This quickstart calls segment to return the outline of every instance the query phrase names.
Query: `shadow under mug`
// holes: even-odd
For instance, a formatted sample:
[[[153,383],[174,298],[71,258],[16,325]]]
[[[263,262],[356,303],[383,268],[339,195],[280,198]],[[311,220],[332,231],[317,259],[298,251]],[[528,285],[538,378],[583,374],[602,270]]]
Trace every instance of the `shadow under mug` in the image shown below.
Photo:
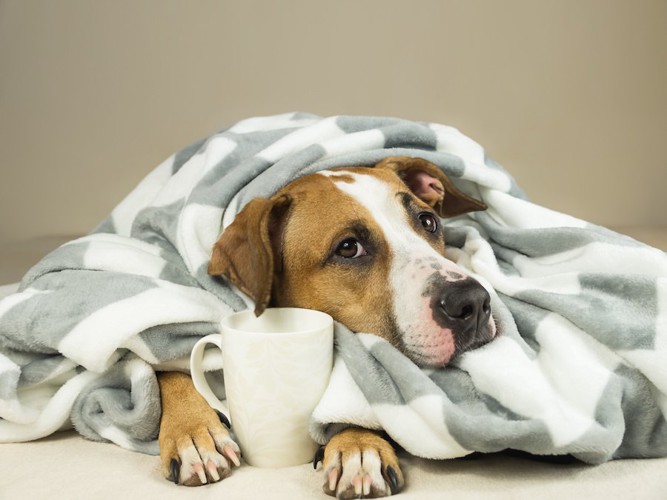
[[[257,318],[252,310],[231,314],[221,321],[221,333],[210,335],[199,340],[193,349],[190,362],[192,379],[196,389],[214,409],[227,413],[227,409],[210,388],[204,374],[203,363],[205,348],[211,344],[221,350],[226,398],[233,430],[245,461],[251,465],[262,467],[285,467],[310,462],[318,446],[309,435],[309,424],[311,415],[327,387],[333,364],[333,321],[330,315],[317,311],[295,308],[270,308]]]

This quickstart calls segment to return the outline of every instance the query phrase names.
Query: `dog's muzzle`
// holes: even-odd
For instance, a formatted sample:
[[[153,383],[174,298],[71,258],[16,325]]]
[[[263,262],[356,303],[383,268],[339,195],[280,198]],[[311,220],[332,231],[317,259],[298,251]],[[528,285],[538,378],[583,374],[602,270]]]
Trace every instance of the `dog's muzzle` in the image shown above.
[[[457,354],[479,347],[492,340],[495,332],[491,325],[491,310],[489,293],[479,282],[472,278],[467,277],[464,279],[456,281],[439,280],[430,286],[431,300],[431,307],[434,319],[441,327],[449,329],[454,333]]]

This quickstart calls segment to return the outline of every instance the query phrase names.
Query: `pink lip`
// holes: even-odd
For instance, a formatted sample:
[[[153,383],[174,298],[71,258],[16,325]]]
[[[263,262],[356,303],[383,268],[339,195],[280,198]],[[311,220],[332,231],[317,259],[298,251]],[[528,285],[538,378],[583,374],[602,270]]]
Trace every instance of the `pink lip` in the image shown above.
[[[443,328],[433,322],[431,312],[430,306],[425,300],[424,309],[421,317],[427,319],[412,326],[411,332],[406,338],[406,347],[414,355],[410,357],[419,365],[431,367],[441,367],[446,365],[453,358],[456,348],[454,334],[451,329]]]

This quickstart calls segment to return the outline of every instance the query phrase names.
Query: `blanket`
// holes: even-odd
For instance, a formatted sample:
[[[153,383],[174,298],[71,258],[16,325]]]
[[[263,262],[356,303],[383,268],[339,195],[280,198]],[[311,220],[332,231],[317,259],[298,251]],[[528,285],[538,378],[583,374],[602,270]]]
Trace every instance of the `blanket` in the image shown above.
[[[542,455],[570,454],[591,464],[622,457],[667,456],[667,257],[664,253],[616,233],[530,202],[511,176],[475,142],[452,127],[391,118],[343,116],[324,118],[302,113],[246,119],[177,153],[156,168],[88,235],[57,248],[27,273],[16,293],[0,301],[0,442],[34,440],[73,425],[86,438],[112,442],[132,450],[156,454],[160,409],[156,370],[185,370],[193,344],[204,335],[218,332],[221,317],[252,305],[223,279],[207,275],[208,258],[219,234],[251,198],[269,196],[295,177],[336,166],[371,165],[390,155],[423,157],[443,169],[460,189],[486,203],[490,209],[444,221],[449,258],[465,268],[490,291],[499,337],[484,347],[460,356],[451,366],[437,370],[420,369],[380,337],[336,326],[336,359],[329,386],[312,417],[311,434],[322,444],[343,426],[356,425],[382,430],[413,455],[438,459],[511,449]],[[205,367],[217,382],[220,359],[207,351]]]

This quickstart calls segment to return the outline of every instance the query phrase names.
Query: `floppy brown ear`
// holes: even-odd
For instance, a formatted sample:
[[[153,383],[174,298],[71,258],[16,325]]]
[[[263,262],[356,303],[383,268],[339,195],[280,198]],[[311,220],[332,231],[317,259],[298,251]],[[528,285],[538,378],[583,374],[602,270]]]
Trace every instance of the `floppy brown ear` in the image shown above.
[[[432,163],[421,158],[403,157],[388,157],[377,164],[375,168],[389,168],[397,174],[416,196],[433,208],[441,217],[451,217],[474,211],[486,210],[487,206],[483,203],[471,197],[458,189],[445,173]]]
[[[208,269],[208,274],[225,276],[241,290],[252,298],[255,303],[255,313],[258,317],[266,308],[270,301],[277,255],[274,249],[274,241],[280,224],[279,220],[291,201],[287,195],[272,199],[258,198],[248,203],[229,226],[225,229],[214,246]]]

